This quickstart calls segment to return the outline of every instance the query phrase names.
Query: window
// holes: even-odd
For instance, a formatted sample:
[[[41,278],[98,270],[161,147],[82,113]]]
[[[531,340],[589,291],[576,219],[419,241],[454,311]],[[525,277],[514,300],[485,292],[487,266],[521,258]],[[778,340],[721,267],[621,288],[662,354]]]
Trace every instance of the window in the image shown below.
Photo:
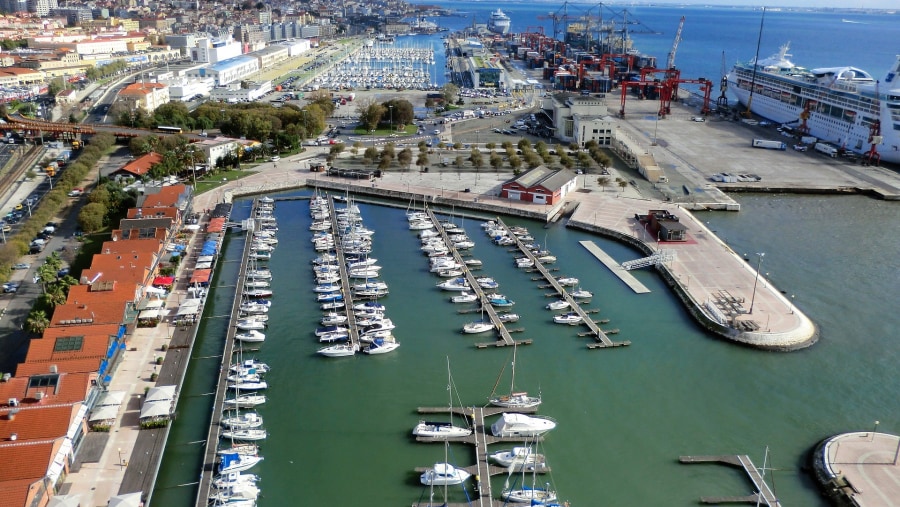
[[[50,374],[46,375],[39,375],[33,376],[29,378],[28,389],[39,388],[43,388],[50,387],[55,389],[57,386],[59,378],[59,374]]]
[[[56,339],[54,346],[54,352],[74,351],[78,351],[82,349],[83,341],[83,336],[73,336],[69,337],[60,337]]]

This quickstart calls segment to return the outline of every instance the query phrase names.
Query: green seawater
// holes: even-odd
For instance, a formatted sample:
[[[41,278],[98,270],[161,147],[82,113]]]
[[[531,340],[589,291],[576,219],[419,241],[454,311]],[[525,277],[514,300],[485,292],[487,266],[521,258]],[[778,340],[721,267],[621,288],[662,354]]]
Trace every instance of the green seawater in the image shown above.
[[[775,490],[785,506],[825,505],[805,470],[807,451],[821,439],[839,432],[869,429],[879,419],[879,431],[896,433],[900,427],[900,411],[894,398],[900,383],[893,373],[900,355],[895,334],[900,323],[896,314],[898,242],[888,225],[900,219],[897,205],[859,197],[826,198],[739,195],[741,213],[707,213],[701,217],[739,253],[767,252],[761,270],[821,327],[821,340],[809,349],[788,353],[765,352],[739,346],[703,332],[651,269],[634,273],[653,292],[637,296],[577,243],[591,239],[620,262],[640,255],[623,245],[580,231],[513,218],[507,222],[525,226],[558,257],[558,273],[578,277],[596,295],[588,306],[621,332],[612,338],[632,341],[631,347],[588,351],[580,328],[552,324],[545,288],[514,266],[512,252],[490,243],[476,219],[455,217],[476,243],[473,254],[485,263],[481,273],[494,277],[523,319],[509,327],[526,329],[515,338],[534,340],[517,351],[516,388],[544,396],[539,413],[559,422],[541,445],[553,472],[545,477],[572,506],[692,506],[703,496],[749,494],[752,487],[742,472],[722,466],[678,464],[679,455],[749,454],[760,467],[767,447]],[[384,507],[428,503],[429,489],[420,485],[414,469],[445,460],[443,445],[415,443],[410,431],[420,418],[415,407],[448,405],[446,364],[449,357],[455,393],[465,405],[484,405],[502,369],[512,360],[512,348],[475,349],[474,344],[487,338],[461,334],[461,327],[479,314],[459,315],[449,293],[438,290],[414,231],[408,230],[403,209],[361,203],[365,225],[375,230],[373,253],[392,292],[383,300],[402,346],[389,355],[328,359],[314,354],[319,345],[312,334],[321,315],[313,293],[308,201],[278,201],[279,244],[272,258],[274,301],[265,343],[254,356],[270,364],[268,403],[260,408],[270,437],[260,445],[265,461],[251,471],[262,476],[260,506],[329,505]],[[191,443],[205,438],[219,358],[225,328],[233,287],[213,290],[153,497],[152,505],[193,505],[196,487],[201,467],[201,445]],[[233,285],[243,237],[229,233],[215,284]],[[449,447],[449,462],[462,466],[475,463],[472,448],[455,443]],[[449,488],[451,501],[472,497],[473,480],[465,488]],[[249,214],[249,201],[237,201],[233,219]],[[497,389],[508,389],[508,368]],[[494,477],[495,492],[501,489],[505,477]]]

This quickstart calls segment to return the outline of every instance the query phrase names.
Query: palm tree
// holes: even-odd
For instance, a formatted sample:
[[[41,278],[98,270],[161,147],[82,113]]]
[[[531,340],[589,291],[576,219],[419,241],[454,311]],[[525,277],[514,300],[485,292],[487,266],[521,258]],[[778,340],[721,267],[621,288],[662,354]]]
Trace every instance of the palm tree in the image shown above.
[[[54,269],[50,264],[45,263],[37,269],[36,274],[38,278],[41,283],[43,293],[46,293],[49,285],[57,279],[58,270]]]
[[[48,326],[49,326],[50,322],[46,314],[43,310],[33,310],[28,316],[25,322],[25,330],[34,335],[41,335]]]

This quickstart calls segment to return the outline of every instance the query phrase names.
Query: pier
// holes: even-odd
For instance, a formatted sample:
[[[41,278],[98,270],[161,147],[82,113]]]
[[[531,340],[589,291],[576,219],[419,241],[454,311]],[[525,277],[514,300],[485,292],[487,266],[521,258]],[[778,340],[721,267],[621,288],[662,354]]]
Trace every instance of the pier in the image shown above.
[[[780,507],[780,503],[765,481],[763,476],[748,455],[713,455],[709,456],[679,456],[679,462],[687,464],[698,463],[716,463],[743,468],[753,484],[757,492],[751,495],[716,497],[701,497],[699,502],[707,504],[736,503],[749,503],[771,507]]]
[[[471,289],[477,297],[484,311],[489,317],[494,327],[497,331],[499,335],[499,340],[492,342],[475,344],[477,348],[486,348],[490,346],[494,346],[498,347],[502,346],[525,345],[531,344],[532,340],[527,340],[515,341],[512,337],[510,332],[505,325],[500,319],[497,311],[488,301],[483,290],[478,283],[474,275],[466,264],[459,253],[458,249],[454,247],[447,234],[431,209],[427,209],[426,211],[430,219],[440,233],[441,237],[453,256],[454,260],[462,266],[463,273]]]
[[[539,272],[560,297],[569,303],[571,309],[579,315],[582,319],[582,323],[588,327],[591,335],[596,339],[597,343],[589,344],[587,348],[606,348],[630,345],[630,341],[616,342],[612,341],[607,335],[581,306],[568,292],[551,273],[510,229],[499,217],[495,219],[498,224],[502,226],[510,238],[515,238],[517,248],[532,261],[535,269]]]
[[[472,505],[494,507],[501,507],[508,506],[509,502],[494,498],[490,478],[491,476],[509,473],[509,469],[491,464],[489,458],[488,445],[505,442],[517,444],[522,442],[521,438],[496,437],[491,434],[489,425],[485,425],[485,418],[511,411],[502,407],[470,407],[449,409],[449,407],[418,407],[418,412],[422,414],[445,413],[451,413],[466,417],[470,421],[473,431],[470,436],[443,439],[439,438],[416,437],[417,442],[435,443],[452,442],[471,444],[475,447],[475,464],[467,467],[459,467],[472,474],[476,482],[475,490],[477,497],[470,503],[446,503],[446,507],[471,507]],[[536,406],[525,409],[515,409],[516,413],[536,413]],[[540,474],[550,472],[550,468],[546,467],[535,472]],[[543,437],[533,437],[530,442],[541,442]],[[427,468],[417,468],[416,472],[424,472]]]
[[[220,428],[220,422],[223,417],[223,410],[227,389],[227,378],[229,374],[233,354],[241,349],[235,349],[236,323],[239,319],[244,286],[252,242],[250,237],[246,237],[236,284],[236,290],[232,307],[229,326],[226,333],[224,349],[213,404],[210,422],[203,457],[203,463],[200,477],[197,497],[195,503],[196,507],[205,507],[209,503],[208,499],[210,494],[213,479],[215,478]],[[254,200],[251,212],[251,217],[256,215],[258,200]]]
[[[578,242],[611,271],[615,275],[630,288],[636,293],[641,294],[650,292],[650,290],[640,282],[611,257],[592,241],[580,241]]]
[[[345,305],[345,309],[348,319],[347,321],[350,341],[356,351],[360,350],[359,332],[353,307],[353,298],[349,278],[347,265],[345,261],[343,249],[341,244],[342,238],[339,232],[339,227],[337,221],[337,215],[334,203],[334,196],[329,196],[328,202],[332,233],[335,238],[335,251],[337,258],[341,280],[342,293],[344,298]]]

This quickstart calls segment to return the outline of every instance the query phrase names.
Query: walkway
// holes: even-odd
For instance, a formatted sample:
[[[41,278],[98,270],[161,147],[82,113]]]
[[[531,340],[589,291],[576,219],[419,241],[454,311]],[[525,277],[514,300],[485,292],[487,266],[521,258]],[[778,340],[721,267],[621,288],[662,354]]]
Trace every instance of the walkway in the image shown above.
[[[781,505],[774,494],[765,481],[763,476],[747,455],[720,455],[716,456],[679,456],[679,461],[686,464],[699,463],[720,463],[743,468],[753,484],[756,492],[750,495],[718,497],[701,497],[701,503],[713,504],[728,503],[752,503],[758,505],[765,505],[769,507],[777,507]]]
[[[617,262],[592,241],[580,241],[579,243],[606,266],[609,270],[621,280],[636,293],[641,294],[650,292],[650,290],[640,282]]]

